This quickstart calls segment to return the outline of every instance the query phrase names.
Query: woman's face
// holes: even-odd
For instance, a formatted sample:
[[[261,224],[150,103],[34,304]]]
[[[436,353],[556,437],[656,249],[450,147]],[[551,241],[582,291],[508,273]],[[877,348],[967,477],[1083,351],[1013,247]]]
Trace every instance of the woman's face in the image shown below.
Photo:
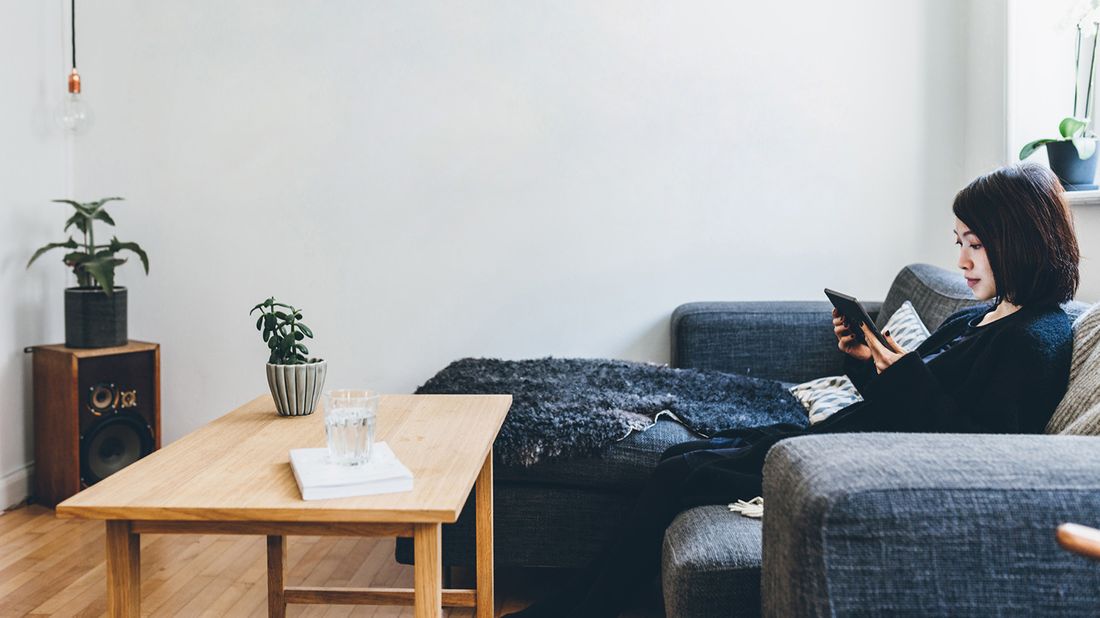
[[[996,296],[996,285],[985,249],[977,235],[973,232],[960,220],[956,217],[955,224],[955,230],[956,243],[960,248],[958,266],[962,269],[968,285],[977,300],[990,300]]]

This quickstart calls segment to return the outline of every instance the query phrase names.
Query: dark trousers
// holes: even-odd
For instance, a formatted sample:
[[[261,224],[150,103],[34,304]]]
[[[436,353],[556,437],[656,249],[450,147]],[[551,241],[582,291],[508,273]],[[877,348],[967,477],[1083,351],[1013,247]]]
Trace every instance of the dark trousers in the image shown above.
[[[592,565],[579,575],[571,593],[569,616],[614,617],[639,587],[648,587],[659,570],[664,532],[679,512],[696,506],[729,503],[762,495],[762,463],[769,448],[781,439],[806,432],[805,427],[783,424],[761,428],[733,430],[721,433],[711,439],[688,442],[672,446],[662,454],[660,462],[638,497],[636,506],[621,528],[619,534]]]
[[[638,586],[648,586],[659,571],[664,532],[679,512],[698,506],[730,503],[740,499],[749,500],[762,494],[762,471],[765,455],[774,444],[783,439],[800,435],[870,431],[900,431],[892,417],[869,408],[870,402],[864,401],[853,405],[810,427],[787,424],[724,431],[709,439],[688,442],[672,446],[663,453],[659,463],[638,497],[636,506],[623,524],[618,535],[594,563],[580,574],[563,598],[568,600],[568,615],[582,617],[615,617]]]

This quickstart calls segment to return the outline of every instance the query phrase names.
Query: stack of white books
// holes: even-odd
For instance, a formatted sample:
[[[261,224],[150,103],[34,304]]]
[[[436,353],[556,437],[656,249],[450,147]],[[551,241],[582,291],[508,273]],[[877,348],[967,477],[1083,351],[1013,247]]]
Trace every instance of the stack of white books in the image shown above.
[[[304,500],[313,500],[411,491],[413,487],[413,476],[410,470],[403,465],[385,442],[378,442],[373,445],[373,452],[369,461],[363,464],[352,466],[329,463],[327,448],[313,448],[291,449],[290,462],[296,480]]]

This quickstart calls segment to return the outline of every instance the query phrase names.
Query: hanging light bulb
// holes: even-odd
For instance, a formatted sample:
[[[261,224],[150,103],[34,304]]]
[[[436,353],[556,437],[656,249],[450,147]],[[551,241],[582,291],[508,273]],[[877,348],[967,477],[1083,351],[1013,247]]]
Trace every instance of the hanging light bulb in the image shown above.
[[[75,6],[75,0],[71,0],[71,33],[72,55],[72,68],[68,80],[68,91],[58,107],[56,113],[56,120],[59,126],[67,132],[76,135],[81,135],[87,132],[93,124],[94,117],[90,106],[81,94],[81,79],[76,67]]]
[[[75,135],[82,135],[90,129],[94,121],[93,113],[89,104],[81,95],[81,84],[79,74],[74,66],[68,80],[68,93],[61,102],[57,114],[57,122],[62,129]]]

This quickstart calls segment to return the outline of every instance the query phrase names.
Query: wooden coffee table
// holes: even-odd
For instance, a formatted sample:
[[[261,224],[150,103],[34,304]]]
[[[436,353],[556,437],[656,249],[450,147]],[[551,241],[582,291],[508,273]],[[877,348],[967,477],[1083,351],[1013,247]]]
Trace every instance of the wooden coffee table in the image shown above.
[[[108,615],[140,617],[140,533],[267,535],[269,616],[284,616],[287,603],[320,603],[414,605],[416,617],[440,617],[443,607],[475,607],[478,618],[493,616],[493,577],[492,444],[511,405],[511,395],[468,395],[384,396],[378,412],[377,439],[386,442],[415,476],[412,492],[303,502],[287,459],[290,448],[325,446],[322,414],[301,417],[277,417],[271,397],[265,394],[57,505],[57,516],[106,520]],[[285,586],[286,537],[290,535],[371,536],[408,536],[414,538],[414,588],[308,588]],[[441,523],[454,523],[476,483],[476,589],[442,589]]]

